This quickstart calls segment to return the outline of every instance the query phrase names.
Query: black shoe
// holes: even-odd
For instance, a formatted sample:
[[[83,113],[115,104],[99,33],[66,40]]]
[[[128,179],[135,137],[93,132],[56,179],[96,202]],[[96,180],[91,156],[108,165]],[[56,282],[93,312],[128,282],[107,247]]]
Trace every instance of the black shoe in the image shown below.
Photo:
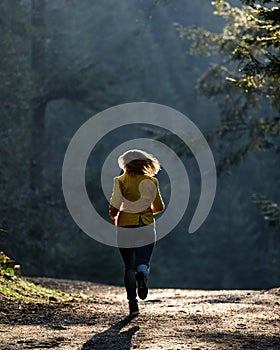
[[[143,273],[144,272],[137,272],[136,277],[138,284],[138,294],[139,298],[143,300],[146,299],[146,298],[148,294],[147,279]]]
[[[140,314],[139,310],[137,301],[132,301],[134,302],[129,302],[129,306],[130,314],[131,317],[134,317]]]

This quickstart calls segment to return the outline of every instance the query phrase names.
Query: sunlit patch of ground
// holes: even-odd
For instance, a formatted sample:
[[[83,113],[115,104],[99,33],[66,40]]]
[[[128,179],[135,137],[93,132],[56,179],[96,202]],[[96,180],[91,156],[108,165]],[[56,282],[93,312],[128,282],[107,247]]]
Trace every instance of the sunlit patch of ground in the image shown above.
[[[93,349],[115,350],[138,349],[162,349],[225,350],[229,349],[240,350],[280,349],[280,293],[279,289],[267,291],[246,291],[242,290],[220,291],[211,291],[168,289],[151,289],[147,300],[139,302],[141,314],[133,319],[126,317],[128,309],[124,288],[112,286],[101,285],[88,282],[50,279],[31,279],[37,283],[40,283],[47,287],[84,296],[83,301],[77,299],[48,304],[20,303],[12,303],[0,304],[2,319],[0,334],[0,349],[72,349],[88,350]]]

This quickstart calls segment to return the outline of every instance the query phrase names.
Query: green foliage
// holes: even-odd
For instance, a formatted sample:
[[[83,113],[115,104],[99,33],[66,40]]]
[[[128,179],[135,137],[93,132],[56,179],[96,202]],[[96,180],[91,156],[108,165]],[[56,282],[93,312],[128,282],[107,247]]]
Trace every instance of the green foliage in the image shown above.
[[[216,7],[216,14],[223,17],[227,22],[221,37],[218,41],[219,48],[221,53],[231,56],[231,59],[238,62],[238,76],[229,76],[228,79],[239,87],[241,87],[247,94],[251,88],[256,92],[269,99],[272,105],[277,108],[279,101],[280,62],[279,55],[280,33],[280,9],[276,7],[256,5],[251,2],[251,6],[245,6],[241,8],[231,7],[230,4],[224,1],[217,1],[213,3]],[[270,1],[271,4],[276,4],[276,1]]]
[[[0,276],[7,276],[14,277],[15,273],[14,269],[13,267],[9,267],[9,265],[8,263],[10,259],[2,252],[0,252]]]
[[[276,203],[268,199],[264,196],[261,194],[257,193],[252,195],[253,201],[259,205],[260,205],[261,209],[263,215],[265,220],[268,222],[269,226],[273,227],[280,228],[280,206]]]
[[[82,300],[81,296],[72,294],[64,293],[65,292],[50,289],[37,284],[37,285],[25,279],[10,279],[5,276],[0,276],[0,296],[7,298],[13,298],[13,300],[19,300],[22,302],[44,303],[55,302],[64,302],[78,300]]]
[[[199,81],[198,86],[200,92],[218,103],[222,114],[221,118],[222,123],[216,132],[220,136],[226,136],[230,133],[234,133],[236,139],[246,134],[246,139],[258,139],[258,142],[251,141],[248,150],[255,149],[266,149],[273,148],[277,151],[279,147],[280,121],[279,115],[280,87],[280,62],[279,58],[280,36],[280,11],[278,7],[270,6],[279,2],[271,1],[269,7],[254,4],[250,2],[251,6],[234,7],[224,0],[214,1],[215,13],[226,21],[222,33],[214,33],[198,27],[186,28],[177,25],[182,37],[193,41],[190,49],[190,53],[208,55],[219,54],[219,59],[223,58],[223,63],[215,63]],[[271,116],[263,114],[263,107],[269,103],[275,110],[270,112]],[[227,142],[231,143],[232,139]]]
[[[191,29],[192,38],[200,35],[205,48],[194,42],[193,51],[214,54],[222,39],[222,35],[213,32],[221,21],[220,16],[211,16],[210,2],[199,0],[192,2],[185,0],[168,1],[160,0],[126,0],[119,2],[112,0],[94,1],[90,0],[46,1],[45,26],[32,29],[30,4],[25,1],[12,2],[7,0],[0,2],[0,29],[2,41],[0,98],[2,103],[1,115],[0,191],[3,204],[0,209],[1,225],[10,231],[2,247],[6,252],[20,261],[24,275],[85,279],[107,283],[122,283],[122,262],[117,249],[99,244],[79,230],[68,213],[61,190],[61,168],[66,148],[74,133],[83,122],[99,111],[116,104],[134,101],[152,101],[172,106],[189,116],[204,130],[217,123],[217,109],[205,99],[196,100],[194,85],[205,66],[204,61],[185,54],[186,42],[180,40],[172,22],[204,24],[211,28],[208,32],[195,27]],[[258,287],[269,286],[279,279],[277,252],[265,247],[273,246],[273,233],[270,241],[262,234],[263,224],[250,200],[246,202],[241,188],[249,177],[239,169],[234,175],[238,183],[227,187],[221,186],[222,195],[217,199],[216,212],[199,234],[186,237],[187,222],[178,225],[177,231],[158,243],[153,260],[151,283],[155,285],[206,288]],[[232,162],[238,162],[254,149],[275,149],[279,130],[277,110],[267,113],[268,98],[253,83],[244,94],[244,88],[236,81],[243,76],[236,56],[225,56],[236,48],[233,36],[228,32],[219,51],[226,57],[222,65],[218,64],[219,56],[216,56],[210,73],[201,79],[199,86],[203,93],[217,102],[223,111],[222,124],[209,136],[213,143],[221,146],[220,160],[228,168]],[[154,129],[131,132],[122,129],[102,140],[100,148],[94,149],[87,165],[86,180],[90,200],[96,193],[96,188],[100,188],[100,176],[96,173],[113,148],[133,137],[155,137]],[[257,162],[250,184],[256,181],[254,191],[271,195],[278,184],[269,177],[266,162],[262,165]],[[32,156],[32,151],[37,151],[42,183],[38,187],[36,200],[31,203],[31,166],[39,166]],[[32,69],[31,51],[33,38],[41,38],[42,58],[37,61],[42,70]],[[103,217],[107,218],[107,201],[101,190],[96,205]],[[173,149],[180,147],[178,139],[164,133],[159,136]],[[182,146],[180,153],[190,174],[196,165],[194,160],[185,159],[187,150]],[[192,188],[192,195],[200,193],[200,177],[198,173]],[[33,142],[32,128],[41,128],[37,143]],[[40,120],[34,117],[34,102],[39,103]],[[169,199],[170,183],[163,184],[164,195]],[[254,114],[259,106],[263,107],[258,118]],[[39,89],[34,89],[34,81],[42,83]],[[275,266],[271,267],[270,255],[274,258]],[[232,248],[236,255],[227,254]],[[271,180],[264,182],[262,175]],[[197,204],[193,198],[192,209]],[[235,79],[234,84],[228,78]]]
[[[186,28],[177,24],[181,37],[192,41],[190,52],[195,55],[200,54],[210,56],[215,56],[216,61],[200,79],[197,85],[200,92],[217,103],[221,111],[221,121],[219,126],[209,134],[209,138],[217,148],[219,156],[218,163],[218,173],[224,172],[229,169],[232,165],[240,162],[252,151],[259,151],[274,150],[277,158],[280,147],[280,60],[279,56],[280,42],[280,14],[279,1],[242,1],[245,5],[237,7],[224,0],[212,1],[215,9],[214,14],[224,19],[225,23],[221,33],[215,33],[198,27]],[[279,215],[278,211],[273,214]]]

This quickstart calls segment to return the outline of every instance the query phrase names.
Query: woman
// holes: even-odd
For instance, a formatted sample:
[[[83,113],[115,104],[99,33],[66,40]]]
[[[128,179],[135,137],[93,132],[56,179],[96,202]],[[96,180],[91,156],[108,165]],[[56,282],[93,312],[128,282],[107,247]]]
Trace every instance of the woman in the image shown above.
[[[150,261],[156,240],[155,221],[153,216],[164,210],[164,204],[160,194],[158,180],[154,177],[160,169],[160,165],[157,159],[152,155],[140,150],[129,150],[119,157],[118,164],[123,171],[122,175],[114,178],[114,184],[113,191],[110,202],[109,213],[111,218],[117,227],[117,237],[119,249],[125,266],[124,281],[129,305],[130,315],[135,316],[139,314],[136,287],[137,281],[138,297],[143,300],[147,297],[148,291],[147,282],[149,273]]]

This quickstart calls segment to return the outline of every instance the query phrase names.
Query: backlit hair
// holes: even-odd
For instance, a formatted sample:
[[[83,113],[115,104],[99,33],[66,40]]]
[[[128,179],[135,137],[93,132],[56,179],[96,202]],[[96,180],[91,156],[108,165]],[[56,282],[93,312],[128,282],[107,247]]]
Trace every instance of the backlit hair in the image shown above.
[[[160,169],[160,163],[153,155],[141,150],[133,149],[134,150],[129,150],[122,154],[118,159],[119,167],[129,174],[132,175],[142,174],[152,176],[157,174]]]

